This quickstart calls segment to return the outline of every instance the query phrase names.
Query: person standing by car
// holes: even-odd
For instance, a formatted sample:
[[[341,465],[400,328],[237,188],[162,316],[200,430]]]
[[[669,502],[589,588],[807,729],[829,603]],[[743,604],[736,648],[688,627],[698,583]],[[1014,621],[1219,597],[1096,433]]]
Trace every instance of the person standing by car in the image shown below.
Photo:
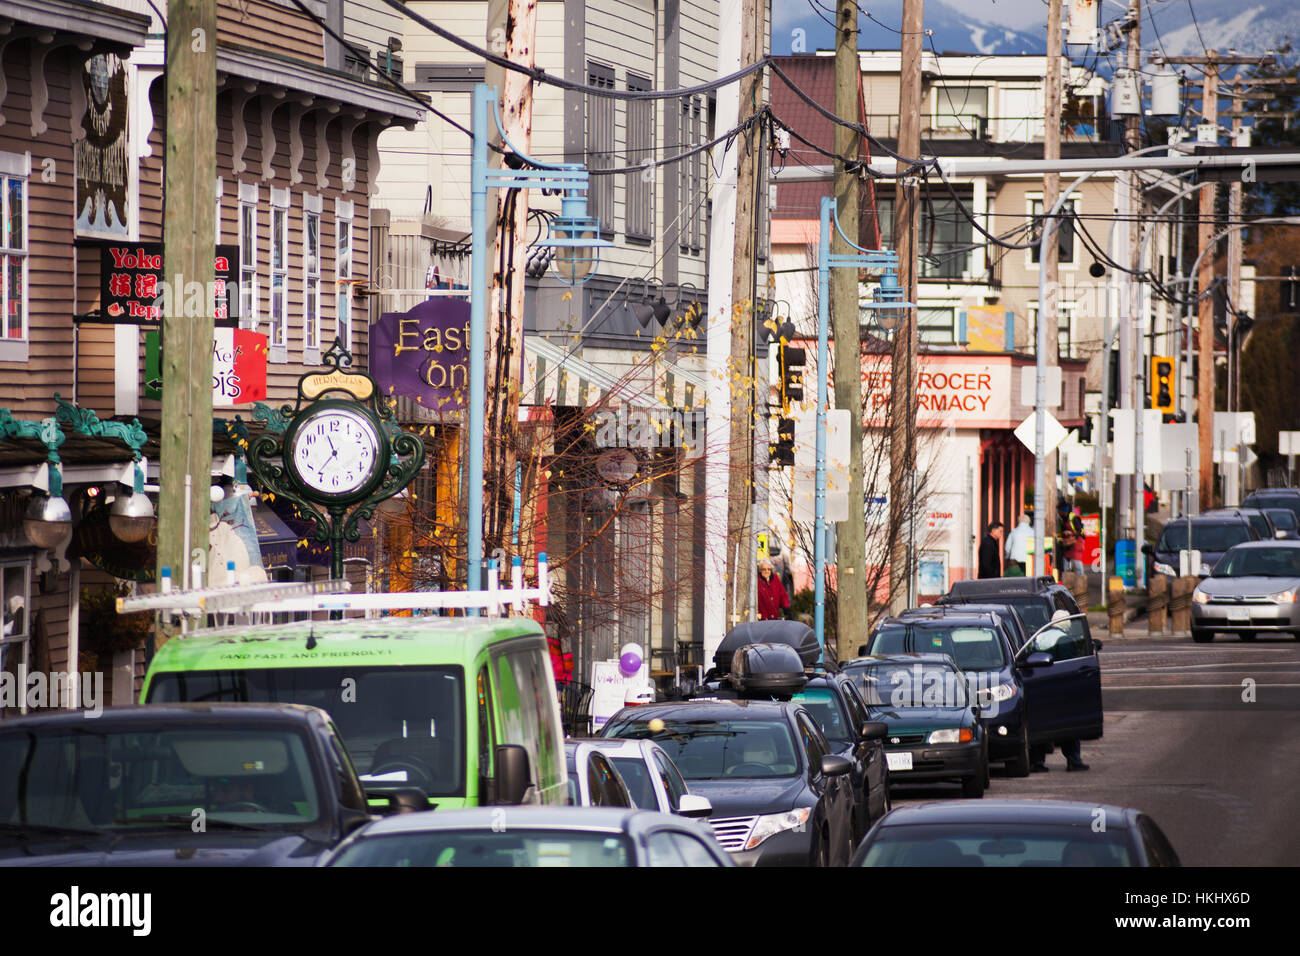
[[[774,575],[772,562],[766,558],[759,562],[759,578],[757,583],[759,620],[776,620],[784,618],[783,612],[790,608],[789,597],[780,579]]]
[[[1058,506],[1060,518],[1060,549],[1061,561],[1060,566],[1063,571],[1084,574],[1083,558],[1084,552],[1084,531],[1082,519],[1066,500],[1062,500]]]
[[[999,521],[993,521],[988,525],[987,532],[980,545],[978,560],[978,578],[995,578],[1002,577],[1002,542],[1004,531],[1004,524]]]
[[[1023,576],[1028,562],[1029,547],[1033,537],[1033,531],[1029,515],[1022,512],[1018,526],[1011,531],[1006,540],[1006,572],[1008,576]]]

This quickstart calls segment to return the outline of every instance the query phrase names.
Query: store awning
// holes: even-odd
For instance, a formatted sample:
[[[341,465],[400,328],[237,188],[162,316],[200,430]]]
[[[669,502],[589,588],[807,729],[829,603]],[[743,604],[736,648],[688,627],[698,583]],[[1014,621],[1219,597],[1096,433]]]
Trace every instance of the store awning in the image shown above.
[[[297,566],[297,549],[299,538],[297,534],[268,507],[261,506],[251,509],[263,566],[266,570],[283,569],[294,570]]]

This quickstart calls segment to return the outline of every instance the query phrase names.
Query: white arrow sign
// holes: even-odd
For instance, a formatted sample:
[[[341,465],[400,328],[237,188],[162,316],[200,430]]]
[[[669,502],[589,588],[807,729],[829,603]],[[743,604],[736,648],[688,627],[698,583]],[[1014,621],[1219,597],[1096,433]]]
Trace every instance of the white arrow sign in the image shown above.
[[[1054,450],[1067,436],[1067,431],[1049,411],[1044,411],[1045,423],[1045,441],[1046,447],[1043,453],[1047,454]],[[1032,452],[1036,453],[1036,413],[1031,413],[1014,431],[1015,436]]]

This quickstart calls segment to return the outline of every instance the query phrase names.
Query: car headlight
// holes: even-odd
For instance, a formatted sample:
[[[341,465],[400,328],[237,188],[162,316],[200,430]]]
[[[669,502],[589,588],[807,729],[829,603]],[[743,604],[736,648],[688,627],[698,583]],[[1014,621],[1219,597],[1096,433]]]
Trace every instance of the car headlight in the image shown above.
[[[973,731],[968,728],[951,728],[932,731],[926,741],[931,744],[968,742],[973,739]]]
[[[1178,571],[1168,564],[1158,562],[1154,564],[1154,570],[1158,573],[1176,577],[1178,576]]]
[[[1001,683],[987,691],[988,696],[994,701],[1001,702],[1011,699],[1016,693],[1015,685],[1010,683]]]
[[[1271,595],[1272,600],[1280,604],[1295,603],[1297,594],[1297,588],[1293,588],[1288,590]]]
[[[811,808],[795,808],[783,813],[759,816],[745,845],[746,851],[755,848],[772,836],[784,831],[802,828],[807,822],[811,813]]]
[[[1198,588],[1193,592],[1192,599],[1195,603],[1204,605],[1210,603],[1210,598],[1208,594]]]

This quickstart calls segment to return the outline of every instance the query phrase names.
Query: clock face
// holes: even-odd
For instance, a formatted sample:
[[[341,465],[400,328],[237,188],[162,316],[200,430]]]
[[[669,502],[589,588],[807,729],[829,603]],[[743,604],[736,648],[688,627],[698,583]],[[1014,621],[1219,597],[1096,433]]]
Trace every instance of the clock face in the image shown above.
[[[327,408],[307,415],[294,434],[290,455],[294,470],[304,485],[325,495],[340,496],[351,494],[366,485],[374,476],[379,465],[379,439],[373,424],[362,414],[343,408]]]

